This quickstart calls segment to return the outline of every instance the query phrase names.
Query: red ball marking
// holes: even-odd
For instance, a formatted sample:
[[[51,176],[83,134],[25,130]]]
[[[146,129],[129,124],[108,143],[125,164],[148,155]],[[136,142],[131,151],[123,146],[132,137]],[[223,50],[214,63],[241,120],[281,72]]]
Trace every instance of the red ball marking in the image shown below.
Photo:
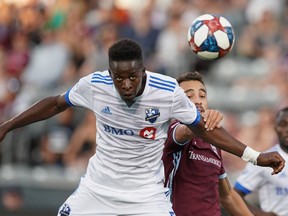
[[[219,51],[219,57],[224,57],[227,53],[228,55],[230,47],[229,48],[225,50],[221,49]]]
[[[189,44],[192,50],[196,53],[200,51],[201,51],[200,47],[197,46],[194,41],[194,36],[190,39]]]
[[[225,32],[225,28],[221,25],[220,21],[220,17],[214,17],[213,19],[209,20],[203,20],[203,23],[207,25],[209,29],[209,34],[213,34],[215,31],[220,30],[221,30]]]

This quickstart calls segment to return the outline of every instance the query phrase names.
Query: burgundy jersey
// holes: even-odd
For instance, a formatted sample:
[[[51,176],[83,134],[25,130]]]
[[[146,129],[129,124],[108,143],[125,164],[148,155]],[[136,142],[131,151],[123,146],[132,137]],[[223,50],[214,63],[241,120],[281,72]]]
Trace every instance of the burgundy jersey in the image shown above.
[[[171,201],[173,205],[173,208],[177,216],[221,216],[221,212],[219,200],[218,184],[220,179],[227,177],[227,175],[224,168],[220,149],[217,148],[199,138],[192,139],[183,145],[174,141],[174,130],[180,123],[175,122],[170,125],[167,141],[166,141],[162,160],[163,159],[165,170],[165,185],[170,188]]]

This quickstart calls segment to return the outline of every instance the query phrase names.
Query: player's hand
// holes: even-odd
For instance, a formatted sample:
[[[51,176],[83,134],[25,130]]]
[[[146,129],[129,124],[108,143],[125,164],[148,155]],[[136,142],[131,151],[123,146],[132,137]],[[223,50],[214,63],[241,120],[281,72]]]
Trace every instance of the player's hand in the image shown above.
[[[269,167],[273,168],[273,172],[271,173],[272,175],[277,174],[280,172],[281,172],[285,165],[285,161],[282,157],[278,152],[270,152],[266,153],[262,153],[258,156],[257,161],[257,165],[262,166]]]
[[[211,110],[207,109],[202,115],[203,119],[205,123],[205,129],[206,127],[207,131],[212,130],[216,127],[221,127],[219,123],[221,122],[223,118],[223,114],[217,110]]]

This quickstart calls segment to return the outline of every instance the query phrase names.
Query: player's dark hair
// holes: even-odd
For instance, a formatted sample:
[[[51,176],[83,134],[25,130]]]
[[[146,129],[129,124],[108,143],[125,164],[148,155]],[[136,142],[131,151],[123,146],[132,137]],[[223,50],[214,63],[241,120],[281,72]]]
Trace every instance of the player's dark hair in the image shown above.
[[[109,62],[112,61],[124,61],[137,60],[142,61],[142,51],[140,45],[136,42],[132,40],[128,39],[121,39],[112,45],[109,49],[108,55],[109,57]]]
[[[198,81],[202,83],[203,85],[204,86],[205,86],[202,75],[198,72],[196,71],[194,72],[188,72],[180,75],[177,79],[178,84],[182,83],[180,82],[189,81]]]

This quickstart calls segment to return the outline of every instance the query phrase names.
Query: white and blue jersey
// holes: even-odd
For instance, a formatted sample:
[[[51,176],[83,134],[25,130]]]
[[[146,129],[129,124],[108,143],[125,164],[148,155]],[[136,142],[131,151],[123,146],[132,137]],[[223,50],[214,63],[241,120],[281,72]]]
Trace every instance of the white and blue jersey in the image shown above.
[[[150,199],[156,194],[163,193],[165,190],[163,186],[164,176],[163,165],[161,159],[164,143],[167,137],[167,132],[171,119],[176,119],[185,124],[197,124],[200,120],[200,115],[195,106],[187,97],[174,78],[147,71],[147,79],[145,89],[141,96],[137,97],[134,104],[129,107],[126,104],[120,97],[108,72],[96,72],[84,77],[70,90],[66,94],[66,100],[70,105],[87,108],[93,111],[96,117],[97,133],[97,150],[95,155],[90,159],[85,177],[85,181],[87,186],[96,193],[109,196],[116,199],[120,198],[129,202],[140,201],[144,201]]]
[[[235,184],[235,188],[245,194],[248,194],[254,191],[258,191],[261,209],[267,212],[273,212],[280,216],[287,216],[288,214],[288,168],[286,165],[280,174],[275,175],[271,175],[272,171],[271,168],[255,166],[249,163],[238,178]],[[279,143],[267,151],[277,151],[287,162],[288,158],[288,154],[281,149]]]

